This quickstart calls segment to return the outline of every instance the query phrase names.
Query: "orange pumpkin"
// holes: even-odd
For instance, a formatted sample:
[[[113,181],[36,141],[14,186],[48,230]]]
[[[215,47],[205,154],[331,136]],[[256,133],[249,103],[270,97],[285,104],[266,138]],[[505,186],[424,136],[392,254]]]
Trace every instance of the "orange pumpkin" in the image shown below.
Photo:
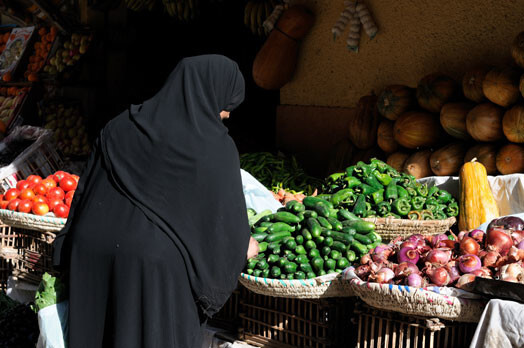
[[[466,117],[468,113],[474,106],[474,104],[467,102],[458,102],[456,103],[448,103],[443,106],[440,113],[440,122],[445,132],[457,139],[462,139],[466,140],[472,138],[467,131],[466,122]]]
[[[502,130],[502,119],[504,115],[504,109],[492,103],[484,103],[476,106],[467,114],[466,123],[467,131],[474,139],[478,141],[491,142],[499,140],[503,138],[504,134]]]
[[[511,54],[514,61],[519,67],[524,68],[524,31],[517,35],[512,43],[511,48]]]
[[[404,164],[404,172],[408,174],[412,175],[417,179],[427,177],[433,174],[431,169],[429,160],[432,153],[431,150],[426,149],[414,153],[407,158]]]
[[[379,118],[376,102],[378,97],[371,95],[360,98],[357,105],[356,111],[349,123],[349,138],[356,147],[360,149],[367,149],[376,144],[377,128],[378,128]]]
[[[517,144],[507,144],[500,149],[497,155],[496,160],[496,165],[499,172],[503,174],[524,173],[524,146]]]
[[[482,103],[485,99],[482,87],[483,82],[486,75],[491,68],[489,67],[481,67],[470,70],[466,73],[463,78],[462,83],[463,93],[466,98],[477,103]]]
[[[505,113],[502,121],[504,134],[509,141],[516,143],[524,143],[524,105],[516,105]]]
[[[419,147],[431,146],[437,143],[441,135],[440,128],[440,123],[438,118],[431,114],[423,112],[414,111],[405,113],[396,120],[394,126],[394,138],[400,145],[410,149],[415,149]]]
[[[402,172],[404,167],[404,162],[405,164],[406,160],[410,155],[407,153],[399,151],[394,153],[390,154],[387,159],[387,164],[394,168],[395,169],[400,172]]]
[[[378,110],[381,115],[390,120],[395,120],[402,114],[415,104],[415,89],[401,85],[391,85],[386,87],[384,91],[379,95],[377,103]]]
[[[495,67],[488,72],[485,77],[482,86],[485,97],[492,102],[503,107],[508,107],[517,102],[520,95],[519,87],[520,77],[520,73],[515,69],[508,67]]]
[[[475,157],[478,162],[482,163],[486,169],[487,174],[491,175],[496,174],[497,170],[496,163],[496,157],[498,148],[495,144],[485,143],[480,143],[482,144],[477,144],[468,149],[465,155],[464,159],[464,163],[471,162]]]
[[[434,73],[426,76],[420,80],[419,85],[418,83],[416,94],[419,105],[426,110],[435,113],[439,113],[443,105],[452,99],[456,93],[458,88],[454,80],[450,77],[446,75],[438,73]]]
[[[398,148],[398,143],[394,140],[393,128],[394,122],[390,120],[385,119],[381,121],[378,127],[377,136],[377,143],[380,148],[386,153],[390,153],[395,152]]]
[[[453,143],[445,146],[437,150],[431,154],[430,159],[430,166],[433,173],[438,176],[447,176],[455,174],[459,174],[458,173],[462,165],[463,165],[465,152],[465,147],[463,143]]]

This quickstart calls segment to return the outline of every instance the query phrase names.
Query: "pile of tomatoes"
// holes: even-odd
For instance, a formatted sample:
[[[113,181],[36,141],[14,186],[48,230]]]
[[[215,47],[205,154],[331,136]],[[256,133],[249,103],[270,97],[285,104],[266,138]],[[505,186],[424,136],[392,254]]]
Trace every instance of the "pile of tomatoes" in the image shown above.
[[[67,218],[73,197],[78,184],[79,176],[62,171],[58,171],[44,179],[37,175],[30,175],[24,180],[18,181],[16,187],[8,190],[4,195],[0,195],[0,208],[23,213],[30,213],[42,216],[51,213],[60,218]]]

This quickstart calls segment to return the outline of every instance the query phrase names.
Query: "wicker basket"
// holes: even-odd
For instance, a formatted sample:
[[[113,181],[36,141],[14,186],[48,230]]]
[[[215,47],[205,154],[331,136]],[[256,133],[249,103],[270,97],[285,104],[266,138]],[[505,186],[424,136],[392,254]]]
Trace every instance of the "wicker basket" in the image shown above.
[[[20,228],[46,232],[57,232],[61,230],[65,225],[67,219],[59,218],[52,216],[39,216],[32,214],[16,212],[4,209],[0,209],[0,219],[3,223],[11,226]],[[54,240],[54,235],[52,237]]]
[[[333,274],[333,279],[322,277],[300,280],[287,280],[263,278],[241,273],[239,279],[240,283],[253,292],[259,294],[277,297],[313,299],[333,297],[349,297],[354,296],[350,282],[346,280],[341,279],[338,274]]]
[[[433,235],[447,232],[456,221],[456,217],[451,217],[445,220],[419,220],[397,219],[389,217],[387,218],[364,218],[365,221],[369,221],[375,223],[376,227],[375,230],[386,242],[394,239],[400,236],[403,237],[407,237],[413,234]]]
[[[406,314],[427,317],[437,317],[442,319],[453,320],[463,322],[478,322],[484,309],[486,302],[482,300],[467,299],[444,295],[418,288],[406,286],[365,282],[357,279],[352,279],[351,283],[355,293],[359,297],[370,306],[381,309],[394,311]]]

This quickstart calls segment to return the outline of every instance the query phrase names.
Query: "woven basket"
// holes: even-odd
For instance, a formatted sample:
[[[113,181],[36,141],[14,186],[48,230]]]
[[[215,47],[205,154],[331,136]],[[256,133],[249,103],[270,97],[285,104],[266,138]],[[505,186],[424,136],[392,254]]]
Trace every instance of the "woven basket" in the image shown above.
[[[375,231],[386,241],[392,240],[400,236],[403,237],[407,237],[413,234],[432,235],[441,234],[447,232],[456,221],[456,217],[451,217],[445,220],[419,220],[397,219],[389,217],[387,218],[364,218],[365,221],[373,222],[376,226]]]
[[[443,319],[465,322],[479,322],[481,315],[487,302],[480,300],[467,299],[444,295],[418,288],[406,286],[365,282],[357,279],[351,279],[351,283],[354,293],[359,297],[367,304],[376,308],[398,312],[410,315],[414,315],[428,317],[437,317]]]
[[[312,299],[335,297],[349,297],[354,296],[350,282],[347,280],[343,280],[337,275],[333,280],[324,280],[318,278],[299,280],[286,280],[265,278],[252,276],[244,273],[240,274],[239,281],[244,287],[258,294],[276,297]]]
[[[15,227],[33,230],[48,232],[57,232],[61,230],[65,225],[67,219],[59,218],[48,216],[39,216],[31,214],[15,212],[10,210],[0,209],[0,221],[5,224]]]

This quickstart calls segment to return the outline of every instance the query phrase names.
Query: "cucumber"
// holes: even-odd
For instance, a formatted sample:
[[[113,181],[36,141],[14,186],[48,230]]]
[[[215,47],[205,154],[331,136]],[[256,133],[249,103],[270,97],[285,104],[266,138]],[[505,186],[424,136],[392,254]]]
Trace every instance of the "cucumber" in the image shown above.
[[[296,239],[289,239],[289,240],[285,242],[285,247],[289,250],[295,250],[297,246],[297,244],[295,240]]]
[[[333,217],[331,217],[327,218],[328,221],[332,226],[335,230],[340,231],[341,231],[343,227],[342,222],[338,221],[337,219]]]
[[[332,232],[331,238],[332,237],[334,241],[337,241],[342,242],[346,244],[350,243],[353,239],[353,236],[349,234],[341,232]]]
[[[330,258],[328,258],[324,263],[324,270],[327,272],[331,272],[335,270],[336,266],[336,261]]]
[[[303,199],[303,204],[304,204],[306,208],[312,208],[317,205],[315,204],[321,203],[325,205],[329,208],[333,208],[333,204],[327,200],[318,197],[308,196]]]
[[[299,223],[301,221],[299,217],[294,214],[287,211],[282,211],[274,214],[274,218],[276,221],[283,222],[289,224]]]
[[[312,266],[314,270],[318,272],[319,271],[322,269],[323,269],[324,260],[320,257],[314,257],[311,261]]]
[[[307,252],[304,247],[303,245],[298,245],[295,250],[295,254],[299,255],[303,255],[307,254]]]
[[[287,237],[291,236],[291,232],[287,231],[282,231],[280,232],[273,233],[269,235],[265,238],[266,243],[267,242],[270,243],[283,240],[286,236]]]
[[[308,263],[309,261],[308,257],[305,255],[298,255],[295,260],[297,264]]]
[[[350,235],[354,235],[356,232],[356,230],[354,228],[350,227],[343,227],[342,232]]]
[[[304,279],[306,278],[306,274],[302,271],[296,271],[294,275],[295,279]]]
[[[268,227],[272,225],[274,223],[270,222],[261,222],[259,225],[259,227]]]
[[[340,259],[342,257],[342,253],[340,251],[336,250],[332,250],[330,254],[329,255],[331,259],[336,260]]]
[[[309,258],[312,259],[317,258],[315,257],[320,257],[320,251],[318,249],[314,248],[315,249],[311,249],[308,254]]]
[[[343,243],[338,241],[336,241],[332,244],[334,245],[330,248],[333,250],[333,249],[338,251],[340,252],[344,252],[348,249],[347,248],[346,244]]]
[[[305,229],[302,229],[301,233],[304,239],[304,241],[311,240],[313,238],[312,235],[308,229],[304,228]]]
[[[278,259],[277,266],[281,268],[282,270],[285,265],[285,264],[289,262],[286,257],[282,257]]]
[[[312,208],[317,212],[319,216],[326,217],[326,218],[330,216],[330,212],[328,207],[323,204],[319,203]]]
[[[328,273],[324,270],[321,270],[318,275],[318,276],[322,276],[327,274]]]
[[[337,216],[339,219],[340,220],[353,220],[358,221],[362,220],[359,217],[345,209],[339,209]]]
[[[269,228],[266,226],[258,226],[260,227],[256,227],[253,229],[253,233],[268,233],[265,231]]]
[[[344,269],[350,266],[350,263],[348,259],[344,257],[341,257],[341,258],[337,260],[337,267],[343,270]]]
[[[271,216],[270,216],[271,214],[263,216],[259,221],[262,223],[259,225],[263,225],[261,224],[265,222],[270,222],[271,220]]]
[[[332,246],[334,241],[332,237],[330,236],[326,237],[325,237],[324,241],[324,245],[330,247]]]
[[[333,231],[329,229],[323,228],[322,229],[322,234],[324,237],[328,237],[332,236],[332,233]]]
[[[272,224],[272,225],[268,227],[268,231],[273,234],[273,233],[282,232],[292,232],[295,230],[294,227],[293,227],[286,223],[282,222],[276,222]]]
[[[314,218],[308,218],[306,221],[306,225],[310,232],[312,237],[316,237],[320,236],[322,231],[321,228],[320,223]]]
[[[316,211],[312,210],[305,210],[304,213],[303,212],[305,218],[307,218],[311,217],[316,218],[318,217],[318,213]]]
[[[305,206],[301,203],[295,200],[291,201],[290,201],[286,204],[286,208],[289,212],[296,213],[300,213],[305,211]]]
[[[366,234],[375,230],[375,224],[371,222],[360,220],[362,221],[347,221],[347,220],[342,223],[346,227],[350,227],[355,229],[357,233]]]
[[[359,256],[360,257],[364,255],[368,252],[368,250],[365,245],[361,244],[359,241],[355,240],[351,243],[351,245],[350,246],[352,250],[354,250]]]
[[[306,250],[316,249],[314,248],[316,248],[316,244],[313,240],[309,240],[305,242],[304,246]]]
[[[296,235],[295,240],[297,244],[298,245],[302,245],[304,242],[304,237],[301,235]]]
[[[293,262],[286,262],[284,265],[284,272],[287,274],[291,274],[296,272],[297,268],[297,264]]]
[[[366,235],[366,236],[371,239],[373,243],[376,242],[381,242],[382,240],[381,236],[375,232],[371,232]]]
[[[363,244],[368,245],[373,243],[372,240],[365,235],[364,235],[357,233],[354,236],[353,234],[354,239],[362,243]]]
[[[325,237],[321,235],[321,236],[314,238],[316,244],[319,245],[323,244],[323,243],[325,239]]]
[[[262,242],[267,238],[268,234],[263,232],[261,233],[253,233],[251,236],[258,242]]]
[[[323,248],[322,246],[321,253],[323,256],[328,255],[330,254],[331,250],[332,249],[328,246],[324,246]]]
[[[328,220],[328,219],[322,216],[319,216],[317,219],[317,220],[320,224],[323,227],[331,230],[333,227],[329,221]]]

